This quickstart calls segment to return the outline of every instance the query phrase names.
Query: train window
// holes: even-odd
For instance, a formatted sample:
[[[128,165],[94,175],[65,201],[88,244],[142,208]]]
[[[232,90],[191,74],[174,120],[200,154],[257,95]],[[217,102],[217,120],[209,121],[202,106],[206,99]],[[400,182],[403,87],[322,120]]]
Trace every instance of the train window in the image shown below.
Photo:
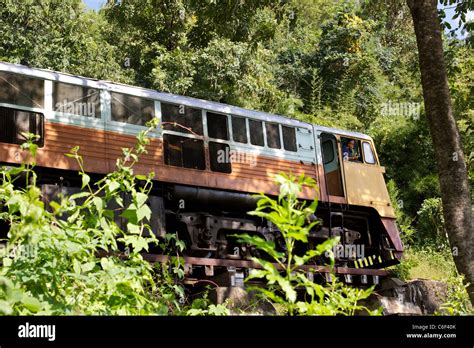
[[[236,142],[243,143],[248,143],[247,134],[246,119],[241,117],[232,116],[232,126],[233,140]]]
[[[190,134],[203,135],[202,111],[185,105],[176,105],[161,102],[162,121],[163,129]]]
[[[232,171],[230,157],[230,148],[228,144],[213,142],[209,142],[210,166],[211,170],[217,172],[227,173],[231,173]]]
[[[6,72],[0,72],[0,102],[5,103],[14,104],[22,106],[40,108],[44,108],[44,80],[39,79],[23,75]]]
[[[279,124],[265,123],[267,138],[267,143],[268,147],[273,148],[280,149],[281,147],[280,135]]]
[[[208,137],[212,138],[224,140],[229,140],[228,130],[227,117],[226,115],[218,114],[210,112],[207,112],[207,119]]]
[[[334,151],[333,142],[332,144],[331,140],[327,140],[322,143],[323,160],[323,164],[331,163],[334,159]]]
[[[164,158],[165,164],[175,166],[195,169],[204,170],[206,167],[205,163],[204,144],[202,140],[191,138],[172,135],[168,134],[163,134],[164,148]]]
[[[346,161],[358,162],[362,162],[361,149],[360,141],[352,138],[347,138],[341,137],[343,159]]]
[[[297,152],[296,133],[295,128],[292,127],[282,126],[283,140],[285,150],[290,151]]]
[[[111,108],[112,120],[114,121],[127,123],[135,125],[143,126],[154,117],[154,101],[134,96],[113,92],[111,92]]]
[[[44,128],[44,118],[43,114],[33,112],[29,112],[5,107],[0,107],[0,142],[15,144],[22,144],[27,140],[21,133],[31,133],[41,136],[36,142],[41,148],[44,144],[43,136]]]
[[[259,146],[264,146],[264,145],[263,125],[262,121],[252,120],[249,119],[250,136],[250,140],[251,144]]]
[[[370,143],[364,141],[363,143],[364,159],[366,163],[371,164],[375,164],[376,162],[374,154],[371,147]]]
[[[71,114],[95,118],[100,118],[100,91],[97,89],[85,87],[77,85],[68,84],[59,82],[55,82],[53,86],[53,99],[54,111]]]

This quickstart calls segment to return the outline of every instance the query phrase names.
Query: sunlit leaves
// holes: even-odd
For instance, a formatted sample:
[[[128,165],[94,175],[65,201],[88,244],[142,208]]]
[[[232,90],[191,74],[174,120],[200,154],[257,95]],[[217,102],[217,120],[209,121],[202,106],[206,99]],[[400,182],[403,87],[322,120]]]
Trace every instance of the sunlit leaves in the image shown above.
[[[309,217],[314,214],[317,206],[317,200],[309,204],[297,198],[302,191],[303,186],[308,186],[317,192],[317,188],[314,180],[303,175],[296,177],[292,175],[278,174],[275,179],[280,188],[280,193],[277,201],[262,194],[255,196],[259,198],[256,209],[248,214],[261,217],[273,223],[278,229],[284,241],[285,250],[277,250],[276,243],[264,239],[258,236],[242,235],[234,235],[242,243],[251,245],[272,258],[272,262],[256,257],[251,259],[261,267],[252,270],[246,280],[257,279],[265,279],[268,288],[253,288],[269,301],[276,303],[283,306],[285,314],[292,315],[296,314],[305,315],[354,315],[356,310],[363,310],[371,314],[376,314],[357,304],[358,300],[366,298],[373,290],[354,291],[337,282],[333,282],[330,286],[323,286],[310,281],[301,267],[316,258],[325,258],[333,265],[334,259],[332,249],[339,243],[339,238],[329,239],[308,250],[302,255],[296,253],[295,242],[307,243],[310,231],[317,225],[318,221],[310,222]],[[299,298],[302,290],[310,297],[304,301]]]
[[[84,191],[65,197],[60,194],[48,204],[52,213],[45,209],[40,190],[32,184],[22,188],[17,188],[11,184],[18,173],[18,168],[1,168],[0,203],[4,211],[0,214],[0,218],[10,224],[8,245],[16,251],[3,258],[0,270],[0,314],[166,314],[170,310],[182,307],[176,300],[176,296],[183,296],[183,289],[175,281],[175,277],[183,277],[183,268],[181,262],[176,262],[171,272],[164,268],[159,272],[154,272],[152,265],[143,259],[140,253],[148,250],[151,244],[156,245],[157,239],[147,222],[151,219],[151,211],[147,203],[153,175],[145,176],[139,191],[133,173],[133,159],[138,157],[138,153],[144,153],[148,132],[142,132],[139,138],[137,146],[125,152],[129,160],[119,159],[116,171],[95,182],[84,171],[82,158],[77,146],[67,155],[78,163]],[[126,220],[127,228],[121,229],[114,220],[121,213]],[[125,257],[118,257],[122,252],[117,243],[124,245],[126,249]],[[181,251],[184,247],[183,241],[175,240]],[[23,165],[32,176],[33,172],[28,165]],[[110,254],[106,257],[99,256],[105,252]],[[25,146],[25,150],[33,150]]]

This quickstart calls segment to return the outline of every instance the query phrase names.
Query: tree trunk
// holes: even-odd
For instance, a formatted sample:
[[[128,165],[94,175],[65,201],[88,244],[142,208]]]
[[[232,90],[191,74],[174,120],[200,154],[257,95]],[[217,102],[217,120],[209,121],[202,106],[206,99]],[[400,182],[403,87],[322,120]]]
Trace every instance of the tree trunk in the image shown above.
[[[472,222],[472,210],[471,197],[466,166],[459,133],[453,114],[446,70],[443,53],[441,27],[437,13],[437,0],[407,0],[413,19],[419,54],[419,62],[425,109],[434,148],[438,169],[446,228],[453,253],[454,261],[459,272],[465,275],[465,281],[471,284],[468,288],[470,299],[474,305],[474,262],[473,258],[474,242],[474,234]]]

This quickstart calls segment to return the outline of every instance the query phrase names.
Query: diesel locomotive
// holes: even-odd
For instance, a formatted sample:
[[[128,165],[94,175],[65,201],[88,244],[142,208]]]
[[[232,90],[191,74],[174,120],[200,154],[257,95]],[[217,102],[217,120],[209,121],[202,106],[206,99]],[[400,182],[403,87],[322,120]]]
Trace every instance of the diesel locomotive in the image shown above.
[[[154,187],[149,203],[153,213],[150,223],[156,236],[163,236],[166,231],[176,231],[187,243],[189,255],[213,259],[246,259],[245,252],[230,242],[228,235],[242,232],[259,234],[267,239],[278,240],[278,231],[271,224],[245,214],[256,205],[252,194],[262,192],[268,195],[278,195],[278,187],[274,181],[274,175],[280,172],[291,172],[296,175],[304,174],[315,179],[319,187],[316,217],[322,221],[310,236],[315,242],[339,235],[341,245],[352,252],[336,256],[336,265],[344,268],[346,274],[362,274],[398,263],[403,253],[403,247],[397,228],[395,215],[383,177],[384,169],[380,164],[372,138],[360,133],[324,127],[285,117],[214,102],[36,68],[0,62],[0,163],[16,166],[25,159],[19,145],[25,141],[22,132],[39,134],[37,161],[39,180],[45,201],[60,191],[67,194],[78,190],[77,174],[78,164],[64,155],[79,145],[86,172],[99,176],[115,170],[115,159],[122,154],[121,148],[134,146],[136,136],[150,119],[158,118],[160,123],[152,133],[148,153],[142,156],[135,169],[137,173],[155,172]],[[313,200],[315,193],[309,189],[302,191],[300,199]]]

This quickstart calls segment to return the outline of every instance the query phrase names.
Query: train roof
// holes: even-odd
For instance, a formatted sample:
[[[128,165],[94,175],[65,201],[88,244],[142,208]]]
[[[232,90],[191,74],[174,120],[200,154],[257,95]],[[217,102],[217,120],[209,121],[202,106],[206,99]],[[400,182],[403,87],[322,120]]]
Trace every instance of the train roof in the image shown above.
[[[266,121],[307,128],[313,126],[320,131],[371,140],[371,137],[362,133],[315,125],[294,119],[287,116],[273,114],[265,112],[253,110],[212,101],[173,94],[135,86],[91,78],[39,68],[33,68],[23,65],[11,63],[0,62],[0,71],[3,71],[27,75],[48,80],[56,81],[84,86],[93,88],[104,89],[109,91],[133,95],[149,99],[158,100],[170,103],[179,104],[222,113],[252,118],[260,119]]]

